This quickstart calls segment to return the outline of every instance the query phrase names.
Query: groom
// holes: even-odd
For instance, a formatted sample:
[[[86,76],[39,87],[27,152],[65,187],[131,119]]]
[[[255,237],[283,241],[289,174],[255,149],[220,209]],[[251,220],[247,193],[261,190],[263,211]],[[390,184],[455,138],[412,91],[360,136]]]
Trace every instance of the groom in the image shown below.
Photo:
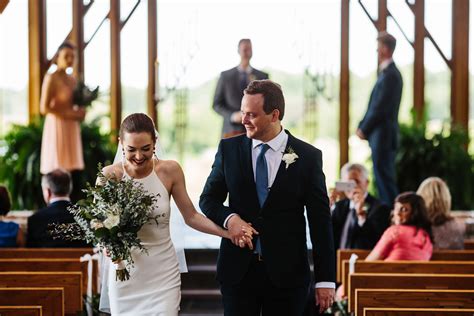
[[[205,214],[217,224],[229,230],[233,239],[222,239],[217,266],[217,278],[221,285],[225,315],[229,316],[278,315],[302,315],[309,292],[310,276],[306,243],[306,229],[304,213],[306,207],[312,244],[316,286],[315,295],[320,312],[332,305],[335,285],[335,254],[331,221],[324,175],[322,171],[322,152],[298,139],[282,128],[281,121],[284,115],[285,104],[281,86],[269,80],[256,80],[251,82],[245,90],[241,105],[242,119],[246,134],[221,141],[209,176],[200,199],[200,207]],[[254,251],[244,247],[251,244],[242,233],[249,230],[249,222],[258,233],[253,239]],[[229,206],[223,205],[228,196]]]

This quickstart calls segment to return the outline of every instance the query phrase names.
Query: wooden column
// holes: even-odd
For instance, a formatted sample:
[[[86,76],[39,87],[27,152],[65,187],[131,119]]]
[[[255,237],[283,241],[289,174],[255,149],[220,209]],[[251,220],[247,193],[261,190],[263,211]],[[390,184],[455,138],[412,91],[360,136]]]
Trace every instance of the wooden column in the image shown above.
[[[9,2],[9,0],[0,0],[0,14],[3,13],[4,9],[5,9]]]
[[[456,124],[468,129],[469,115],[469,27],[469,1],[461,0],[452,0],[452,68],[451,91],[451,109],[452,123]]]
[[[29,78],[28,87],[29,105],[28,109],[30,122],[40,114],[40,101],[42,81],[47,70],[46,36],[46,0],[28,0],[28,30],[29,52]]]
[[[416,115],[417,123],[423,122],[425,97],[424,95],[425,81],[424,58],[425,23],[425,0],[416,0],[413,8],[415,21],[414,44],[413,43],[414,51],[414,61],[413,100],[413,104]]]
[[[387,0],[378,0],[378,11],[377,26],[377,30],[379,33],[383,31],[387,31],[387,19],[388,13]],[[377,70],[379,66],[381,62],[379,58],[377,61]]]
[[[379,32],[386,31],[387,29],[387,19],[388,15],[387,0],[378,0],[378,11],[377,28]]]
[[[110,97],[111,131],[112,139],[116,142],[116,133],[118,132],[121,122],[122,103],[121,94],[121,81],[120,42],[120,32],[121,28],[120,13],[120,2],[115,0],[110,0],[110,7],[109,18],[110,22],[111,44],[110,50],[111,54],[111,76]]]
[[[84,41],[84,7],[83,0],[73,0],[72,5],[73,17],[72,15],[73,26],[70,40],[76,47],[76,52],[74,68],[74,76],[78,79],[84,80],[84,47],[85,49]]]
[[[158,64],[155,65],[157,58],[157,0],[148,0],[148,75],[147,98],[147,111],[148,115],[152,118],[154,122],[156,127],[158,128],[157,98],[159,91],[157,91],[158,86],[156,81],[158,80],[157,76]]]
[[[341,50],[340,73],[340,82],[339,101],[340,99],[339,132],[340,164],[341,168],[345,163],[349,161],[349,148],[348,144],[349,132],[349,92],[350,87],[349,68],[349,14],[350,0],[341,0]]]

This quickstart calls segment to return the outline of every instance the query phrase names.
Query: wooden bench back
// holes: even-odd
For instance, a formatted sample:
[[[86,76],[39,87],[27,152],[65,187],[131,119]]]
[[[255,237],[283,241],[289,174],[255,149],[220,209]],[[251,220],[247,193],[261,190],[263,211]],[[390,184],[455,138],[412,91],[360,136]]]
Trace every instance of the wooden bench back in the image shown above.
[[[370,307],[399,308],[458,308],[456,309],[474,308],[474,290],[434,290],[400,289],[357,289],[355,296],[355,316],[362,316],[364,308]]]
[[[47,259],[62,258],[69,258],[76,259],[80,258],[83,254],[93,254],[93,248],[2,248],[0,251],[0,258],[6,258],[4,259],[13,258],[11,259],[20,258],[43,258]]]
[[[438,274],[474,274],[474,262],[462,261],[362,261],[364,260],[355,262],[355,272],[360,273],[409,273]],[[349,263],[346,259],[343,263],[343,282],[344,292],[347,296],[348,290]]]
[[[13,306],[38,305],[42,306],[42,311],[44,315],[53,316],[64,316],[64,296],[62,288],[0,288],[0,306]]]
[[[434,250],[430,261],[474,261],[474,249],[470,250]],[[352,253],[356,254],[360,260],[365,259],[370,252],[369,250],[353,249],[347,249],[341,250],[340,248],[337,252],[337,282],[342,282],[342,264],[343,260],[349,260]]]
[[[39,271],[44,272],[48,271],[53,272],[82,272],[83,288],[86,289],[87,287],[88,278],[87,269],[87,262],[82,262],[78,259],[45,259],[35,258],[33,259],[0,259],[0,272],[16,272],[20,271],[29,272]]]
[[[474,309],[449,309],[445,308],[441,309],[431,308],[364,308],[364,316],[472,316],[474,313]]]
[[[354,309],[355,304],[354,297],[356,289],[382,289],[380,288],[389,289],[453,289],[458,290],[462,289],[469,290],[474,290],[474,274],[394,274],[387,274],[383,273],[379,274],[365,273],[355,273],[350,275],[349,280],[348,305],[348,309],[351,313]]]
[[[474,250],[474,239],[465,239],[464,242],[464,248],[467,250]]]
[[[29,287],[33,288],[40,287],[57,287],[63,288],[64,292],[65,306],[65,312],[75,314],[79,311],[83,311],[82,295],[86,294],[83,289],[82,278],[82,272],[0,272],[0,287],[4,288],[15,287]]]
[[[42,307],[40,306],[0,306],[0,316],[42,316]]]

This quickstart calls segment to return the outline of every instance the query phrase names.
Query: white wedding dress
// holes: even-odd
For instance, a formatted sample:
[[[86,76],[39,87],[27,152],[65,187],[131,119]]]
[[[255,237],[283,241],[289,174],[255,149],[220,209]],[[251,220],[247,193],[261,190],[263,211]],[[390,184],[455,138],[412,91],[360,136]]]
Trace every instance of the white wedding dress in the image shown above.
[[[111,312],[113,316],[136,316],[140,315],[173,316],[178,315],[181,296],[180,287],[181,283],[178,259],[170,235],[170,198],[167,190],[154,170],[147,177],[133,180],[143,184],[145,190],[151,193],[160,195],[155,205],[153,216],[158,215],[158,226],[153,219],[143,226],[138,235],[143,245],[148,251],[148,255],[137,250],[132,251],[134,266],[130,271],[130,279],[126,281],[115,281],[115,268],[110,261],[108,272],[108,288]],[[124,177],[130,177],[124,170]]]

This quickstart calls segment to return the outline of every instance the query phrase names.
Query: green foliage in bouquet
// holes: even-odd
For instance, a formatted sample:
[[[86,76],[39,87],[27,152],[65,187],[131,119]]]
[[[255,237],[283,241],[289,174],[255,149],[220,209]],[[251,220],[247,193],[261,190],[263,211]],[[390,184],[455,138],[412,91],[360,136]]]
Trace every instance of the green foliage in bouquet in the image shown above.
[[[97,99],[99,95],[99,89],[98,85],[95,89],[91,90],[87,85],[86,86],[83,80],[78,80],[78,81],[75,88],[73,92],[73,102],[75,105],[82,106],[89,106],[91,105],[93,101]]]
[[[416,191],[420,183],[428,177],[433,176],[439,177],[446,181],[452,196],[452,208],[460,210],[472,209],[474,206],[474,160],[469,154],[466,149],[469,139],[467,132],[459,128],[452,128],[449,134],[442,131],[431,138],[426,138],[426,124],[400,125],[400,145],[396,159],[397,180],[400,192],[407,191]]]
[[[14,125],[10,131],[5,135],[5,141],[7,148],[6,153],[0,157],[0,183],[4,183],[8,188],[12,197],[12,209],[37,209],[44,204],[41,188],[40,159],[43,124],[44,120],[40,119],[36,119],[27,125]],[[85,183],[89,182],[94,183],[96,176],[96,166],[100,163],[108,163],[114,158],[114,151],[113,146],[110,141],[110,137],[101,133],[99,125],[99,118],[89,123],[82,123],[81,130],[85,165],[85,169],[81,174],[79,187],[85,187]]]
[[[124,179],[118,180],[113,177],[105,176],[100,170],[97,176],[99,185],[95,186],[88,185],[83,191],[87,197],[68,209],[74,216],[75,223],[52,225],[51,233],[54,237],[69,240],[84,240],[108,251],[112,261],[125,261],[124,266],[116,270],[116,276],[120,281],[129,280],[128,267],[133,265],[132,249],[137,249],[146,252],[138,236],[138,232],[144,224],[153,219],[158,226],[158,216],[152,217],[154,205],[160,195],[148,194],[144,189],[142,184],[131,179]],[[99,170],[102,169],[99,163]]]

